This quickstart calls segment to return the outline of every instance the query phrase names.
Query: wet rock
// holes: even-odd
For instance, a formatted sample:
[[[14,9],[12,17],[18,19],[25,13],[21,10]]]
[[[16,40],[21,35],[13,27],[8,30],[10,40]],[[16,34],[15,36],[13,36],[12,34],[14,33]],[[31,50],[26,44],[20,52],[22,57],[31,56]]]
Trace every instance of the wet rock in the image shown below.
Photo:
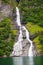
[[[22,30],[23,39],[26,39],[26,31],[24,30]]]
[[[29,44],[27,43],[25,47],[24,46],[22,51],[23,52],[21,56],[28,56]]]
[[[25,47],[28,43],[29,45],[29,41],[27,39],[23,39],[22,43],[22,47]]]

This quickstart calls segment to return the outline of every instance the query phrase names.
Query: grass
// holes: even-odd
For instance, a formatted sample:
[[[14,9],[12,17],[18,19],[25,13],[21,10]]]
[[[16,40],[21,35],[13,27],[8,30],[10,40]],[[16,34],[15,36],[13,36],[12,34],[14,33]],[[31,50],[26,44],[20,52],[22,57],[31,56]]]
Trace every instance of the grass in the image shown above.
[[[33,34],[37,33],[41,31],[43,31],[43,28],[37,25],[30,22],[29,21],[26,25],[26,27],[28,30],[28,32],[29,30],[31,34]]]

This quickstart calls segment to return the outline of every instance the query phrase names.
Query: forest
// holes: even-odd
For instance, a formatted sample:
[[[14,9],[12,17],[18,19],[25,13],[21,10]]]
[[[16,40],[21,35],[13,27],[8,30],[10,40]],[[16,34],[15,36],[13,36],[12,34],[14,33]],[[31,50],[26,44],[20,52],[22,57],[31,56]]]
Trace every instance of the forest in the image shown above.
[[[38,50],[39,51],[40,55],[43,55],[43,0],[20,0],[19,4],[16,2],[16,0],[1,0],[2,4],[4,4],[4,5],[10,5],[12,9],[13,8],[12,12],[13,12],[14,9],[14,13],[15,13],[15,7],[18,6],[19,9],[20,9],[20,14],[21,14],[21,22],[23,25],[25,25],[28,30],[30,32],[30,36],[34,36],[34,38],[31,38],[31,39],[33,41],[37,51]],[[0,56],[4,56],[4,55],[9,56],[13,49],[13,46],[15,42],[15,39],[17,35],[19,30],[16,28],[13,29],[13,26],[15,26],[15,22],[13,23],[13,20],[12,20],[15,16],[13,17],[13,15],[11,17],[7,17],[5,16],[4,18],[3,15],[0,13],[0,16],[3,17],[3,20],[0,21]],[[13,14],[13,13],[12,13]],[[15,15],[15,14],[14,14]],[[15,20],[14,21],[15,21]],[[13,25],[14,24],[14,25]]]
[[[43,54],[43,1],[41,0],[24,0],[26,1],[21,0],[20,4],[19,5],[20,10],[22,15],[22,23],[25,24],[26,28],[27,28],[31,35],[36,35],[34,39],[33,38],[33,42],[35,42],[36,49],[39,50],[40,54]]]

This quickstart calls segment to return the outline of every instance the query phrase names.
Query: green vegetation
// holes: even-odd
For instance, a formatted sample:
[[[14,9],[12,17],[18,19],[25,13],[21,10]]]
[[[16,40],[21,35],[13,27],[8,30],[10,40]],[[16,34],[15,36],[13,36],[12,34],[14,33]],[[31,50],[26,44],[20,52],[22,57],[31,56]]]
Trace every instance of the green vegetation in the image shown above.
[[[26,25],[26,27],[28,30],[28,32],[29,30],[31,34],[35,34],[40,32],[43,31],[43,28],[37,25],[38,24],[33,24],[32,22],[28,22]]]
[[[32,41],[35,42],[36,49],[40,52],[41,56],[43,53],[43,35],[42,34],[38,36]]]
[[[3,18],[2,22],[1,20],[0,23],[0,56],[9,56],[12,51],[14,43],[15,43],[15,38],[17,34],[17,30],[16,30],[12,27],[15,27],[13,22],[10,20],[14,17],[10,18],[7,18],[2,16],[4,15],[0,13],[0,17],[1,15]],[[11,7],[11,9],[12,7],[15,13],[15,8],[17,4],[16,0],[1,0],[2,2],[2,6],[4,3],[5,7],[6,5],[10,5]]]
[[[26,27],[30,33],[30,34],[34,36],[34,34],[37,35],[36,38],[33,39],[33,40],[35,43],[36,49],[41,53],[39,54],[43,54],[43,0],[24,0],[26,1],[22,0],[21,1],[19,5],[20,11],[21,11],[22,19],[22,23],[25,24]],[[38,32],[38,36],[37,34]],[[41,33],[41,34],[40,35],[40,33]]]
[[[12,32],[15,36],[16,35],[18,31],[16,30],[12,30]]]
[[[11,52],[15,41],[16,31],[14,29],[14,33],[12,29],[11,31],[11,24],[12,26],[11,21],[9,18],[3,18],[5,19],[1,21],[0,24],[0,56],[4,56],[5,55],[9,56]]]
[[[31,22],[40,26],[43,26],[43,12],[42,3],[43,1],[39,2],[41,1],[35,1],[37,0],[31,1],[27,1],[29,0],[25,1],[27,0],[23,1],[22,1],[19,6],[21,11],[21,13],[23,17],[22,18],[22,22],[26,21],[25,22],[25,23],[30,22]]]
[[[30,30],[30,34],[34,35],[35,33],[36,37],[36,38],[33,39],[33,42],[35,42],[36,49],[41,53],[39,54],[43,54],[43,28],[35,24],[35,26],[33,23],[29,22],[26,24],[26,26],[28,30],[29,32]],[[38,34],[38,35],[37,36],[37,34]]]

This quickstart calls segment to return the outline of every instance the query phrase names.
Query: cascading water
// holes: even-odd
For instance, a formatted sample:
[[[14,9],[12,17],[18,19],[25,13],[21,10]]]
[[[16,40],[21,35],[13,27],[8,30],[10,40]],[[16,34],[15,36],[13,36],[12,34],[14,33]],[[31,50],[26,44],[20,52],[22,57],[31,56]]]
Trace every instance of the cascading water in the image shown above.
[[[17,6],[16,9],[17,20],[16,18],[17,25],[21,27],[20,16],[19,10]]]
[[[26,32],[26,38],[30,43],[30,47],[28,52],[28,56],[33,56],[33,50],[32,52],[33,46],[32,42],[29,38],[29,33],[27,29],[26,30],[25,26],[22,26],[22,27]]]
[[[20,20],[20,15],[18,7],[16,7],[16,13],[17,17],[16,22],[20,29],[19,33],[20,32],[18,39],[18,41],[14,44],[13,51],[11,55],[12,56],[16,55],[17,56],[22,54],[22,39],[23,41],[22,29],[26,31],[26,38],[30,43],[30,47],[28,51],[28,56],[33,56],[33,51],[32,50],[33,46],[32,42],[29,38],[29,33],[27,29],[26,30],[25,26],[22,26]]]
[[[22,32],[21,28],[20,17],[19,10],[16,6],[16,13],[17,17],[16,21],[18,26],[19,26],[20,30],[19,32],[20,32],[18,39],[18,40],[14,45],[12,54],[9,56],[13,56],[16,55],[17,56],[22,54],[22,45],[21,41],[23,40],[22,37]]]

